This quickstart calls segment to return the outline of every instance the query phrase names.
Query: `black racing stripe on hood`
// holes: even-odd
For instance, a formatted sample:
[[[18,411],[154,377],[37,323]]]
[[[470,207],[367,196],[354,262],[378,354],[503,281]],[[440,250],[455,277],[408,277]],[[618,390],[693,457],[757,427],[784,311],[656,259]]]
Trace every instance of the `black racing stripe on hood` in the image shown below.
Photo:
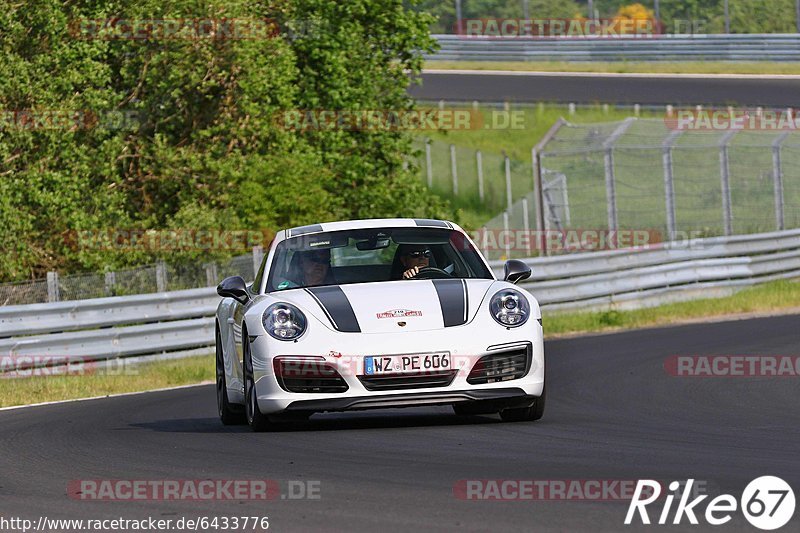
[[[292,237],[303,235],[305,234],[323,232],[322,227],[319,223],[314,225],[311,225],[293,228],[289,231],[289,236]]]
[[[468,297],[466,284],[464,280],[456,279],[432,280],[439,300],[445,327],[458,326],[466,323],[468,314]]]
[[[359,324],[351,304],[340,286],[326,286],[324,287],[314,287],[305,289],[320,306],[334,327],[337,331],[359,333],[361,332]]]

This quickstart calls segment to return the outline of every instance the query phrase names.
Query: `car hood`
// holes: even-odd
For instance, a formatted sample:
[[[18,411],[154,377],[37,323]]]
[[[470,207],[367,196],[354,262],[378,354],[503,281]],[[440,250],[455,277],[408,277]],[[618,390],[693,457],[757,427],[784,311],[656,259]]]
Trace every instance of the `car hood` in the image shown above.
[[[459,326],[469,322],[475,316],[486,293],[495,281],[486,279],[461,280],[457,279],[440,280],[408,280],[374,283],[340,285],[289,290],[271,294],[276,298],[295,304],[332,329],[345,332],[378,333],[397,332],[400,327],[405,331],[420,331]]]

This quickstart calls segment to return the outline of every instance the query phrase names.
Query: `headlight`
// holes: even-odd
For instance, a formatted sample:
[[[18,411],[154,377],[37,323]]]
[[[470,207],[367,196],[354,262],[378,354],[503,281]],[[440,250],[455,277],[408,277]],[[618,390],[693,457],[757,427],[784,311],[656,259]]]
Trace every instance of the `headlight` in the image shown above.
[[[490,302],[490,312],[493,318],[500,324],[507,327],[515,327],[523,325],[528,319],[530,312],[530,306],[527,300],[523,294],[513,289],[504,289],[495,294]]]
[[[268,307],[265,311],[262,317],[262,322],[267,332],[274,338],[287,341],[294,340],[301,336],[305,330],[307,322],[304,314],[296,306],[286,303],[277,303]]]

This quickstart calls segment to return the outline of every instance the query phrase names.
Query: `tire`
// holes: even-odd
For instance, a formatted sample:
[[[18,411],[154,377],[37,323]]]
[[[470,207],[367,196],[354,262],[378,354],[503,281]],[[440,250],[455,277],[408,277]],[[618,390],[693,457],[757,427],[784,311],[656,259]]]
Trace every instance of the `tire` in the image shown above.
[[[260,412],[257,402],[257,395],[255,385],[249,340],[245,331],[243,329],[243,359],[244,373],[245,395],[245,414],[248,425],[256,432],[262,432],[274,429],[272,424],[269,419]]]
[[[508,422],[514,422],[533,421],[541,419],[544,412],[546,397],[546,389],[543,388],[542,395],[535,400],[532,406],[523,408],[519,408],[505,409],[500,411],[501,420]]]
[[[223,425],[240,425],[246,422],[243,410],[243,406],[229,403],[227,395],[227,386],[224,368],[224,358],[219,330],[217,328],[215,337],[216,339],[216,390],[218,414]]]

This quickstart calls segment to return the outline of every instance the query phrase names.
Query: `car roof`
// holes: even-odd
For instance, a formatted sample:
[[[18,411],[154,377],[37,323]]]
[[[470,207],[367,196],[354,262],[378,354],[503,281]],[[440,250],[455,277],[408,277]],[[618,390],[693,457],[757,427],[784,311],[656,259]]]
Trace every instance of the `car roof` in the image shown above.
[[[401,227],[434,227],[450,229],[463,232],[459,226],[449,221],[432,219],[410,218],[388,218],[384,219],[372,219],[341,221],[302,226],[285,230],[284,238],[296,237],[302,235],[324,232],[358,229]]]

